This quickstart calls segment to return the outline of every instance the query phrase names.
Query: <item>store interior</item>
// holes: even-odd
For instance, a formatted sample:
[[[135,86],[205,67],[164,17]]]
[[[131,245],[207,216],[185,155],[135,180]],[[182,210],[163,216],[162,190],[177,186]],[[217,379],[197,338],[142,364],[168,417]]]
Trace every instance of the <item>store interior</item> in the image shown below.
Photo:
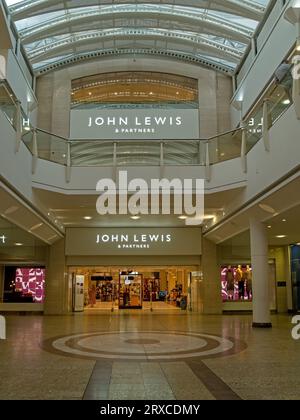
[[[191,283],[192,273],[199,272],[199,267],[167,267],[142,266],[138,267],[69,267],[70,303],[75,311],[79,312],[83,310],[92,311],[102,310],[147,309],[181,310],[187,308],[189,297],[189,288]]]

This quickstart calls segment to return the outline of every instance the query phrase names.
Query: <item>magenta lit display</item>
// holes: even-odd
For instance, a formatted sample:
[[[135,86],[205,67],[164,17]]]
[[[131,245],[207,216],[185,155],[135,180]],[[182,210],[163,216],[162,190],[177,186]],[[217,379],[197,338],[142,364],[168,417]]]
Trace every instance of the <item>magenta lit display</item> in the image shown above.
[[[44,303],[45,295],[45,269],[41,268],[16,268],[15,285],[15,290],[22,293],[22,296],[32,297],[32,301],[35,303]]]
[[[230,265],[226,266],[221,266],[221,276],[222,298],[223,302],[230,301],[252,301],[252,269],[250,265]]]

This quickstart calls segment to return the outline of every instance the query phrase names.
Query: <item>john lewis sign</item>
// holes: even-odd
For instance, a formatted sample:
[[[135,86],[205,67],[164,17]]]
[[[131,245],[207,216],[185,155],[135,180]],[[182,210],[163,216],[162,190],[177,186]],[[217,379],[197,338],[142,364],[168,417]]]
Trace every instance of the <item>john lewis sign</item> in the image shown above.
[[[66,255],[73,256],[118,255],[177,255],[181,256],[186,255],[201,255],[201,228],[163,228],[159,229],[153,228],[109,228],[105,229],[91,228],[68,228],[66,232]]]
[[[134,139],[140,140],[149,139],[199,139],[199,114],[198,110],[166,110],[162,109],[152,110],[138,110],[71,110],[70,129],[70,137],[74,140],[90,139],[101,140],[120,140],[125,139],[129,140]]]

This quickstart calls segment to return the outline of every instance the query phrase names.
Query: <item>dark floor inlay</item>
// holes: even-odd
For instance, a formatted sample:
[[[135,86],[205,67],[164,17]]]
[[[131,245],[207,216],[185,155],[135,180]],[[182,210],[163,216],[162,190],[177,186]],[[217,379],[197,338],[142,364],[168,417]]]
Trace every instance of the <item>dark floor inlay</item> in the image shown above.
[[[129,340],[126,340],[125,343],[132,344],[145,345],[149,345],[160,344],[160,342],[159,340],[143,339],[133,339]]]
[[[83,400],[107,400],[109,393],[109,389],[112,373],[112,362],[106,361],[97,361],[95,365],[91,376],[83,397]]]
[[[194,373],[202,382],[214,397],[218,400],[242,400],[242,398],[237,394],[219,377],[203,362],[199,360],[195,362],[191,361],[185,361]]]

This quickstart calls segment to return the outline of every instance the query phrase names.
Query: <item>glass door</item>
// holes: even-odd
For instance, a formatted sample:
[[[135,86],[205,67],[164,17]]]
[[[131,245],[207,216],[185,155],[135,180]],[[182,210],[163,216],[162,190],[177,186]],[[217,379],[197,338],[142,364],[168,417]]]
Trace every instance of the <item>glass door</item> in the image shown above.
[[[119,281],[119,309],[142,309],[143,295],[143,279],[142,275],[138,274],[130,274],[126,275],[122,274],[121,273]]]

